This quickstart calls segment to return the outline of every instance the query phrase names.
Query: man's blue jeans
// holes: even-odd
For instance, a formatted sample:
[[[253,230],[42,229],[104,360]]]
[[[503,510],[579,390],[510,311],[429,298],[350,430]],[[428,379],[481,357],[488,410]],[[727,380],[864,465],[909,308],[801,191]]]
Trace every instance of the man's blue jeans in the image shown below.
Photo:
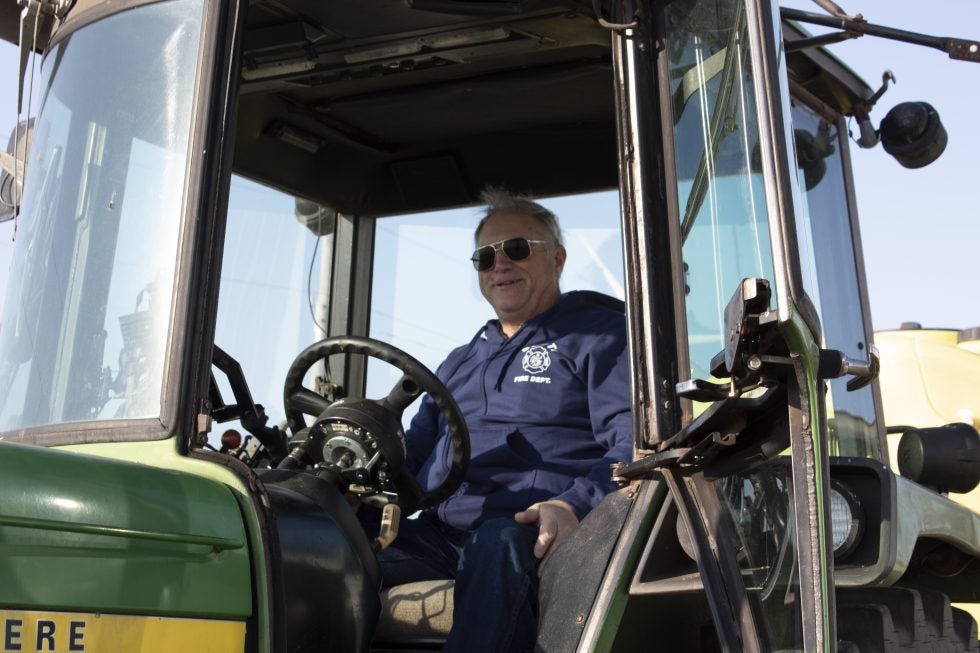
[[[444,524],[434,517],[423,514],[417,519],[402,519],[398,537],[392,545],[378,555],[382,573],[382,583],[385,587],[424,580],[455,579],[453,627],[443,651],[474,653],[522,653],[533,650],[536,634],[538,581],[533,547],[538,533],[538,527],[520,524],[510,518],[491,519],[472,531],[462,531]]]

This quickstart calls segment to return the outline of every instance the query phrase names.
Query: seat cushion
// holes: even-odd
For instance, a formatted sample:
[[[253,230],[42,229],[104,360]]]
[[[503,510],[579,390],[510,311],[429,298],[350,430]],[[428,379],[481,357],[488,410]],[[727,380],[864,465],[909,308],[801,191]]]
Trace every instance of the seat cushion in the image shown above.
[[[400,585],[382,589],[381,595],[382,607],[375,642],[394,643],[441,643],[447,636],[452,625],[454,581],[450,580],[431,580]]]

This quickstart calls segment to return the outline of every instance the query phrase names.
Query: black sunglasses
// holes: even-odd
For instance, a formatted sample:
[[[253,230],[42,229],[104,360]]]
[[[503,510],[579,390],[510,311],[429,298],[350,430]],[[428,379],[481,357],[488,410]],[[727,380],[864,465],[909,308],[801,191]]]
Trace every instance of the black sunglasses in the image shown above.
[[[477,248],[470,257],[476,271],[485,271],[490,269],[494,266],[497,250],[501,251],[512,261],[520,261],[528,258],[532,254],[531,244],[546,244],[550,242],[546,240],[532,240],[521,237],[517,237],[490,244]]]

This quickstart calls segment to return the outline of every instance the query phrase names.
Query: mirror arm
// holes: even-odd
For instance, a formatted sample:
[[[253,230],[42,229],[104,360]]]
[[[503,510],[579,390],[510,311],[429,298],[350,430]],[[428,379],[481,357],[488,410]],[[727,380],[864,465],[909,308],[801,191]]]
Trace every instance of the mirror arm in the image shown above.
[[[865,22],[861,16],[851,18],[839,16],[828,16],[781,6],[780,14],[783,19],[819,25],[839,29],[859,35],[869,35],[937,49],[948,54],[951,59],[967,61],[980,62],[980,42],[952,37],[938,37]]]

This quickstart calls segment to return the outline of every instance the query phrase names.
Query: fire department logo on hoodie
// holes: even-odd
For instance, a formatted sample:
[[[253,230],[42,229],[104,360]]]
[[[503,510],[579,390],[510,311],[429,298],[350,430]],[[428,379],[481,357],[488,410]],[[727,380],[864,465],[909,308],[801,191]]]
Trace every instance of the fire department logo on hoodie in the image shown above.
[[[531,374],[537,374],[545,371],[550,367],[551,361],[550,356],[547,349],[540,345],[536,345],[523,348],[524,355],[522,361],[523,370]]]
[[[522,368],[528,374],[516,375],[513,379],[513,383],[526,383],[551,384],[551,378],[544,376],[535,376],[549,369],[551,362],[550,352],[557,351],[558,347],[554,342],[547,345],[534,345],[523,348]]]

